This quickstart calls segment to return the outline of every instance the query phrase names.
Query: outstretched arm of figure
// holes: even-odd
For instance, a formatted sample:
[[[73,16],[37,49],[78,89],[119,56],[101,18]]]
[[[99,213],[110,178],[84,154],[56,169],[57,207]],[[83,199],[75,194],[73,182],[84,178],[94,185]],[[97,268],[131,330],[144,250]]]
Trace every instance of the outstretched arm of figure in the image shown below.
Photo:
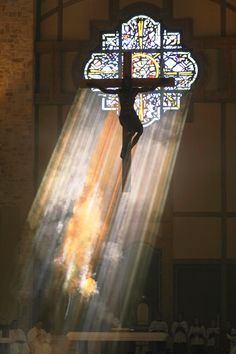
[[[116,89],[107,89],[100,86],[96,86],[96,88],[97,88],[104,93],[109,94],[118,94],[118,91],[120,90]]]
[[[156,86],[150,86],[152,87],[148,87],[144,88],[146,87],[140,88],[137,89],[137,93],[149,92],[153,91],[158,87]]]
[[[109,89],[99,88],[103,93],[112,94],[118,94],[119,90],[117,89]]]

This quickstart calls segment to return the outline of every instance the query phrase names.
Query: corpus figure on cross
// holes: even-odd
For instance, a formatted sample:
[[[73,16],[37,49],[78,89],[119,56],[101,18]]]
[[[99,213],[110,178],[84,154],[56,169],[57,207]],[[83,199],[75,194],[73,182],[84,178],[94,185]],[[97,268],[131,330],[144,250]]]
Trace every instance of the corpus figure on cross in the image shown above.
[[[137,143],[143,132],[143,126],[137,114],[134,109],[134,104],[135,98],[138,93],[151,91],[158,87],[174,86],[175,81],[172,77],[164,78],[132,78],[132,52],[124,52],[123,68],[123,78],[109,79],[80,79],[80,88],[99,88],[102,92],[112,94],[118,94],[120,105],[120,111],[119,120],[123,130],[123,142],[120,155],[122,159],[122,187],[129,185],[128,180],[129,172],[131,165],[131,150]]]
[[[174,86],[174,78],[145,78],[141,79],[137,78],[132,78],[132,56],[131,52],[124,52],[123,79],[101,79],[80,80],[80,87],[91,87],[100,89],[103,93],[114,94],[118,94],[120,105],[120,111],[119,120],[123,130],[123,144],[120,156],[124,159],[127,153],[136,145],[143,132],[143,126],[134,108],[135,97],[138,93],[152,91],[161,86]]]
[[[121,125],[123,129],[123,143],[121,151],[120,156],[123,160],[125,157],[127,152],[131,150],[137,143],[139,139],[143,132],[143,126],[134,108],[135,97],[138,93],[150,91],[154,90],[157,87],[155,86],[148,88],[141,88],[133,87],[132,82],[132,78],[129,76],[125,76],[122,80],[121,87],[117,89],[107,89],[100,86],[95,86],[103,92],[107,94],[118,94],[120,105],[120,109],[119,120]]]

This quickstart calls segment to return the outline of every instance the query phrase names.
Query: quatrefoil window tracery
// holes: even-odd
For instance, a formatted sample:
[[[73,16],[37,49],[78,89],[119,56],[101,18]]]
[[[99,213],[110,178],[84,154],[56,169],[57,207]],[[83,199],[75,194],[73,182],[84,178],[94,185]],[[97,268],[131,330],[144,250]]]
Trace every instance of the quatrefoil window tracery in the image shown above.
[[[120,28],[112,33],[106,33],[102,35],[101,51],[97,53],[93,53],[87,63],[84,70],[84,75],[86,79],[113,79],[121,77],[121,71],[123,59],[122,53],[127,50],[132,52],[132,76],[138,78],[175,77],[175,88],[158,88],[153,92],[138,95],[135,102],[135,108],[144,126],[147,126],[160,119],[162,113],[168,110],[179,110],[182,97],[185,91],[190,90],[192,85],[196,79],[198,72],[198,67],[190,52],[184,49],[181,44],[179,32],[168,32],[160,23],[145,15],[140,15],[131,18],[128,22],[122,24]],[[119,110],[118,96],[113,95],[102,94],[102,110]]]

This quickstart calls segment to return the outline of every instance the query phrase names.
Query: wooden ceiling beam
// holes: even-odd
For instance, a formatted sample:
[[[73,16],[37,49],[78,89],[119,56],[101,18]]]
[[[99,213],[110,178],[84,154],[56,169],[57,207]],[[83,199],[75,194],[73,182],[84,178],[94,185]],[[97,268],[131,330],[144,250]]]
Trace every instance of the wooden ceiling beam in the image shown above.
[[[194,49],[211,49],[215,48],[216,49],[236,49],[236,36],[219,37],[213,36],[215,37],[209,37],[195,38],[187,45]],[[68,40],[56,41],[54,40],[52,41],[39,41],[35,43],[35,48],[37,52],[49,52],[54,50],[61,51],[80,51],[88,45],[88,41],[84,40]]]

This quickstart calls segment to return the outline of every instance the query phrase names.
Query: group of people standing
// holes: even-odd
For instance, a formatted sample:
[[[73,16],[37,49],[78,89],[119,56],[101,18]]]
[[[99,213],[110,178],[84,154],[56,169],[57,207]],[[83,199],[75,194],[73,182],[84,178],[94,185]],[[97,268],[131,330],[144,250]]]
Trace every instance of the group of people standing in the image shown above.
[[[9,354],[51,354],[52,351],[51,346],[51,338],[50,334],[46,332],[43,328],[43,323],[40,321],[36,322],[32,328],[28,331],[27,336],[23,330],[18,327],[18,321],[14,320],[10,325],[9,334],[9,338],[11,341],[9,345],[10,347]]]
[[[214,320],[212,320],[209,326],[205,327],[197,317],[190,326],[184,318],[182,314],[180,313],[169,329],[168,324],[159,317],[154,321],[152,321],[149,327],[149,331],[162,332],[167,334],[165,342],[155,342],[153,347],[151,348],[151,353],[162,354],[169,352],[176,354],[236,354],[236,329],[231,328],[229,324],[224,328],[219,328]],[[43,329],[43,323],[40,321],[36,322],[26,335],[23,330],[19,328],[18,321],[14,320],[11,324],[9,331],[10,346],[9,354],[52,354],[51,335]]]
[[[220,329],[214,320],[211,321],[209,326],[207,327],[202,324],[198,318],[194,318],[193,322],[190,326],[184,318],[182,314],[180,313],[172,324],[169,332],[167,322],[159,320],[152,322],[149,328],[150,331],[159,331],[169,333],[168,339],[163,347],[163,343],[159,344],[159,351],[157,347],[157,352],[162,353],[169,351],[173,352],[175,354],[185,354],[189,353],[194,354],[216,354],[220,352],[220,354],[236,354],[236,330],[229,328]]]
[[[213,354],[217,352],[216,351],[219,335],[219,328],[216,327],[215,321],[211,321],[211,325],[207,328],[201,324],[199,319],[195,318],[192,325],[189,327],[187,321],[184,321],[180,313],[177,320],[172,325],[171,331],[173,338],[173,349],[174,353],[178,354],[182,354],[187,353],[189,346],[192,354],[202,354],[206,352],[209,354]]]

